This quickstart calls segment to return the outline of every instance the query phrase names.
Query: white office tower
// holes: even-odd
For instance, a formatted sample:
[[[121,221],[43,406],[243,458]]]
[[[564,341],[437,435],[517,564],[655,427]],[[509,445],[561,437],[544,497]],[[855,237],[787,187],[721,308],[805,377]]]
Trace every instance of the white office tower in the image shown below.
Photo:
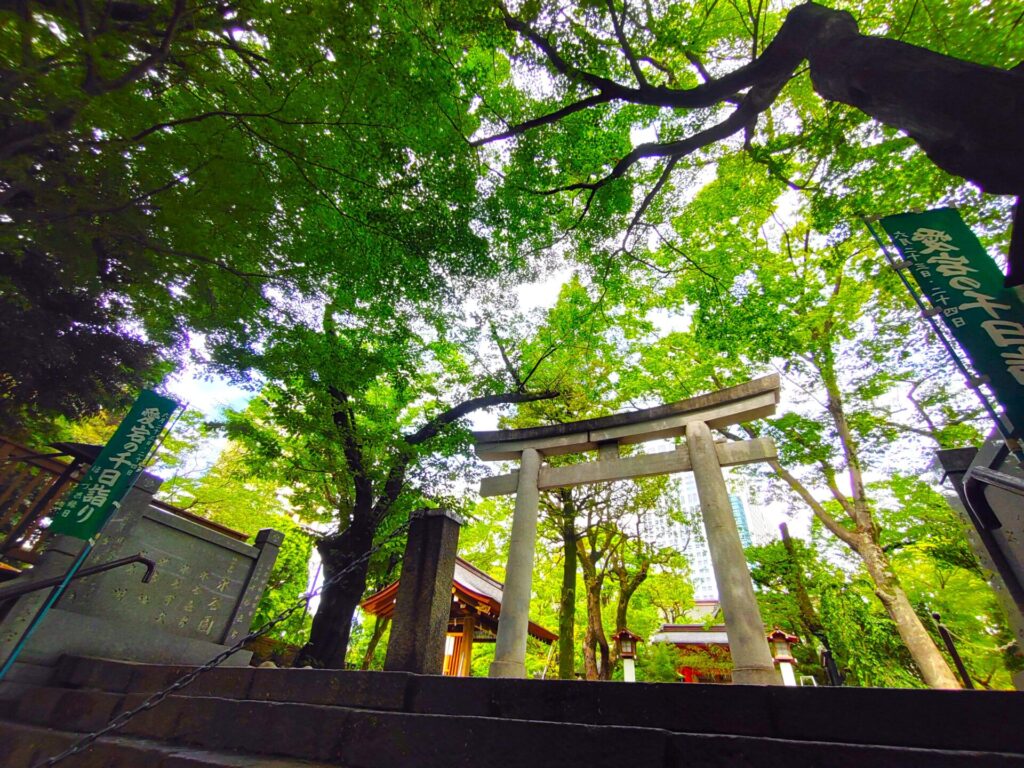
[[[698,524],[693,530],[664,518],[652,520],[651,531],[654,541],[663,546],[672,546],[680,550],[686,557],[690,565],[695,601],[718,600],[718,593],[710,554],[702,526]],[[768,544],[774,538],[761,509],[750,501],[749,490],[745,482],[729,481],[730,500],[743,547]],[[700,504],[695,481],[691,472],[680,475],[682,488],[681,495],[684,508],[699,521]]]
[[[738,480],[730,479],[729,485],[729,495],[738,529],[744,547],[753,545],[764,546],[777,538],[775,533],[768,523],[762,508],[751,500],[750,484],[745,480]]]

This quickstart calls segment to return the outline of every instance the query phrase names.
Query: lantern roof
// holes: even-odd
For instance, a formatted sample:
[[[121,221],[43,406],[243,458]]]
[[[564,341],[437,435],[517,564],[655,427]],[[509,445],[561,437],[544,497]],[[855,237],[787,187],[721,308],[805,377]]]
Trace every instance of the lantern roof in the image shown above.
[[[801,642],[799,637],[788,633],[776,625],[771,633],[767,634],[767,640],[770,642],[781,640],[785,640],[791,644],[796,644]]]
[[[644,642],[644,639],[640,636],[632,632],[626,628],[624,628],[611,635],[611,639],[616,640],[630,639],[636,642]]]

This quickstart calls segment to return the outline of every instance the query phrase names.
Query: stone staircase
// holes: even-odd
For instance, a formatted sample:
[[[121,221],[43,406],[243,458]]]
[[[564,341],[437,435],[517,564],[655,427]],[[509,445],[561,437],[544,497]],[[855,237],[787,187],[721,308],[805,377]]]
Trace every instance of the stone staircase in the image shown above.
[[[640,768],[862,768],[874,766],[955,767],[1024,766],[1024,696],[1018,693],[648,684],[462,679],[399,673],[223,668],[206,672],[187,687],[59,765],[71,767],[197,768],[204,766],[395,768],[546,768],[624,766]],[[46,679],[7,684],[0,692],[0,766],[21,768],[37,764],[174,681],[191,668],[65,657]]]

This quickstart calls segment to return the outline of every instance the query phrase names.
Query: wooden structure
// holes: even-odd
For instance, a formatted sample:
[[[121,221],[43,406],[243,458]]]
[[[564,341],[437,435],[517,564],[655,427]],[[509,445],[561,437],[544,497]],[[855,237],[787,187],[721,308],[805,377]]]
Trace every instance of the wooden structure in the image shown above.
[[[524,429],[474,433],[477,456],[486,461],[519,460],[519,471],[483,479],[480,490],[482,496],[515,494],[516,500],[506,575],[505,604],[490,675],[494,677],[524,677],[527,626],[536,538],[539,492],[543,490],[693,470],[719,594],[728,621],[734,661],[734,680],[754,684],[779,684],[769,649],[724,480],[721,467],[775,459],[777,455],[771,439],[715,442],[710,430],[769,416],[776,410],[780,387],[779,376],[773,375],[719,391],[660,406],[576,422]],[[622,457],[619,446],[685,437],[674,450]],[[544,466],[545,457],[596,451],[598,460],[557,467]]]
[[[469,676],[474,642],[494,642],[501,612],[503,584],[461,558],[457,558],[451,590],[452,602],[446,639],[444,674],[451,676]],[[360,605],[370,615],[386,618],[393,616],[401,580],[396,581],[365,599]],[[543,642],[549,644],[557,640],[556,634],[533,622],[529,622],[528,629],[530,635]]]
[[[728,635],[724,624],[707,625],[703,623],[688,623],[686,624],[666,624],[651,638],[652,642],[672,643],[680,651],[684,658],[677,671],[685,683],[732,683],[732,661]]]
[[[684,660],[676,670],[685,683],[732,683],[732,656],[726,624],[689,623],[684,624],[664,624],[651,638],[652,642],[672,643],[682,653]],[[800,642],[799,638],[775,626],[765,637],[772,650],[774,662],[778,665],[784,685],[797,686],[795,675],[796,662],[789,649],[792,645]],[[721,612],[715,611],[707,615],[718,618]]]

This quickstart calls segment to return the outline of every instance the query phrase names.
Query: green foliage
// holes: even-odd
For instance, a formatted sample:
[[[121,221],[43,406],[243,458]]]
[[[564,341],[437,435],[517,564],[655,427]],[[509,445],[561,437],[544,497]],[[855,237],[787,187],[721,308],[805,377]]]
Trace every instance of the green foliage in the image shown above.
[[[757,597],[767,627],[777,626],[801,637],[801,643],[793,647],[800,674],[813,674],[822,685],[827,679],[817,657],[825,639],[848,686],[920,687],[922,683],[894,625],[873,597],[870,580],[860,573],[851,577],[825,559],[801,539],[793,538],[795,563],[780,541],[746,550],[753,580],[758,588]],[[796,593],[796,576],[802,580],[809,593],[813,614],[809,617],[799,604]]]
[[[905,645],[901,641],[893,623],[867,595],[872,594],[869,580],[860,578],[848,586],[836,585],[823,591],[821,597],[821,615],[823,624],[827,627],[829,640],[838,665],[848,684],[877,687],[924,687]]]
[[[681,679],[677,670],[682,664],[682,655],[674,644],[668,643],[652,643],[640,646],[637,655],[637,680],[641,682],[655,682],[666,683],[677,682]]]
[[[818,98],[806,70],[798,71],[740,142],[711,143],[668,168],[654,157],[600,188],[537,194],[602,178],[644,141],[682,141],[721,120],[721,111],[604,102],[507,142],[475,148],[468,142],[594,94],[586,78],[564,75],[533,43],[510,31],[494,3],[234,2],[63,4],[28,0],[0,11],[0,313],[0,428],[41,441],[64,435],[97,443],[138,387],[156,383],[190,349],[228,377],[261,390],[247,408],[224,419],[237,446],[202,478],[191,477],[185,456],[195,434],[165,448],[166,490],[182,503],[251,534],[261,526],[290,527],[272,593],[290,601],[302,591],[309,540],[279,509],[343,530],[370,507],[379,542],[414,506],[442,502],[468,509],[459,485],[474,474],[466,426],[459,418],[417,445],[405,439],[458,401],[505,390],[558,389],[561,399],[521,408],[516,426],[568,420],[695,395],[778,369],[791,407],[765,424],[741,425],[729,437],[763,434],[775,438],[788,482],[828,525],[815,533],[828,561],[799,549],[816,609],[842,663],[857,684],[920,684],[858,561],[834,537],[854,534],[880,546],[920,616],[937,607],[962,642],[973,674],[987,685],[1006,686],[1007,631],[954,516],[923,478],[926,451],[979,442],[978,407],[947,375],[942,351],[917,320],[901,285],[863,232],[860,217],[943,203],[957,204],[996,252],[1005,247],[1008,201],[989,198],[935,168],[907,137],[848,107]],[[762,53],[791,7],[702,2],[623,8],[619,17],[652,85],[693,87]],[[1018,8],[1009,0],[924,7],[912,0],[849,4],[864,29],[980,63],[1008,68],[1024,36]],[[515,12],[542,30],[571,64],[623,83],[637,80],[604,4],[530,0]],[[622,571],[628,579],[650,569],[628,602],[630,627],[646,633],[690,601],[683,568],[619,519]],[[787,627],[810,621],[791,596],[793,574],[776,550],[754,553],[764,613]],[[577,269],[551,310],[525,318],[508,301],[518,280],[537,278],[568,257]],[[507,541],[505,502],[485,502],[463,541],[497,574]],[[538,566],[538,617],[557,619],[557,554]],[[370,581],[386,579],[401,544],[395,539],[372,559]],[[620,617],[605,585],[598,621],[609,628]],[[651,483],[636,507],[647,514],[663,489]],[[632,212],[657,183],[661,187],[634,223]],[[547,665],[531,650],[531,671]]]
[[[470,45],[464,18],[475,10],[462,3],[458,13],[412,1],[385,8],[370,2],[344,6],[311,0],[283,5],[247,2],[168,4],[158,9],[129,2],[111,7],[87,0],[74,8],[32,1],[4,11],[0,35],[5,151],[1,160],[3,229],[0,233],[0,303],[11,338],[37,338],[42,346],[29,357],[6,355],[0,373],[5,420],[44,419],[59,413],[74,419],[123,402],[125,391],[153,380],[201,334],[201,345],[245,377],[245,352],[259,347],[269,330],[306,324],[304,304],[320,302],[324,290],[348,309],[371,301],[434,303],[459,281],[495,277],[523,263],[513,252],[492,253],[480,233],[488,215],[477,192],[477,164],[463,137],[476,124],[455,71]],[[103,362],[90,377],[80,377],[86,361]]]

